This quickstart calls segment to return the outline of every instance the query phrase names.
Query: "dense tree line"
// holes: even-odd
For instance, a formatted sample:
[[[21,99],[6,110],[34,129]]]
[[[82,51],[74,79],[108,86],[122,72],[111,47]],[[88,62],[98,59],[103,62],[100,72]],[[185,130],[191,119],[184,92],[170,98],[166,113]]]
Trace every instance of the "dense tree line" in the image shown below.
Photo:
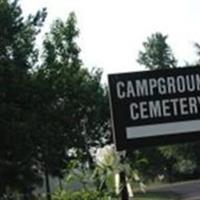
[[[30,191],[36,182],[38,182],[40,178],[37,166],[36,152],[33,146],[34,139],[32,119],[34,116],[33,112],[34,108],[33,106],[32,79],[30,71],[37,59],[37,49],[35,49],[34,45],[36,37],[44,21],[46,14],[46,10],[38,11],[35,16],[31,15],[25,20],[23,18],[21,9],[17,4],[17,0],[11,3],[6,1],[1,1],[0,4],[0,86],[0,131],[1,135],[0,150],[0,174],[1,178],[0,185],[0,195],[4,194],[8,189],[17,190],[23,193],[26,193]]]
[[[66,22],[57,19],[53,24],[49,33],[47,33],[43,43],[42,61],[38,64],[38,57],[39,51],[35,46],[36,39],[44,23],[47,13],[45,9],[39,11],[34,15],[29,15],[25,20],[17,0],[13,1],[4,0],[0,2],[0,119],[0,131],[1,135],[0,144],[0,195],[1,197],[10,191],[15,191],[24,194],[24,199],[30,199],[30,195],[35,187],[42,183],[42,178],[44,175],[47,188],[48,199],[52,198],[50,197],[49,175],[62,178],[64,169],[65,169],[69,160],[74,159],[79,159],[81,163],[92,165],[91,154],[90,156],[89,148],[99,146],[109,140],[108,125],[108,118],[109,114],[108,105],[107,90],[101,83],[102,70],[98,69],[94,69],[90,71],[85,67],[79,57],[80,49],[76,42],[79,32],[76,26],[76,17],[74,13],[70,14]]]

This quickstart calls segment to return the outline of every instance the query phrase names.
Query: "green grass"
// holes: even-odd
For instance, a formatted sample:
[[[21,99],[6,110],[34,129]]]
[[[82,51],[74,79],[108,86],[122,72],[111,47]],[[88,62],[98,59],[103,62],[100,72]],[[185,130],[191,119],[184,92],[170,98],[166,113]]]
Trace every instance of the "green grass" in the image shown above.
[[[161,192],[163,193],[155,192],[148,192],[144,194],[136,193],[135,196],[134,200],[179,200],[180,198],[176,195],[172,193],[165,193]]]

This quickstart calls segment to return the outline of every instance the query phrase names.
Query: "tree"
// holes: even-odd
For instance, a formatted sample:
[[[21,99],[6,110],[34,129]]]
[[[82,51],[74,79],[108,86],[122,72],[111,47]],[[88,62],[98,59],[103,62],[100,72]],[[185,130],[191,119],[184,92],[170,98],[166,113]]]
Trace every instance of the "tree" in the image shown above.
[[[138,59],[137,61],[141,64],[145,66],[147,68],[151,70],[157,69],[161,69],[172,68],[176,67],[177,62],[174,56],[170,47],[167,43],[166,40],[167,40],[167,36],[165,36],[160,33],[155,33],[148,37],[146,42],[143,42],[144,51],[140,51],[139,54]]]
[[[44,42],[44,56],[43,54],[44,61],[42,69],[45,74],[45,76],[51,84],[56,96],[56,101],[59,101],[59,106],[62,107],[66,121],[66,125],[65,130],[69,130],[68,135],[71,134],[71,139],[78,134],[78,138],[75,139],[78,146],[83,143],[77,140],[80,136],[80,132],[83,132],[83,128],[88,128],[87,132],[91,137],[95,137],[95,132],[102,132],[107,125],[108,112],[107,111],[107,94],[100,81],[102,73],[100,69],[95,69],[91,72],[84,68],[82,62],[79,57],[80,49],[76,43],[76,39],[79,35],[79,31],[76,26],[76,17],[74,13],[71,13],[65,23],[60,20],[56,20],[52,26],[50,33],[46,35],[46,38]],[[87,122],[87,127],[83,127],[83,121]],[[76,128],[74,127],[74,123],[76,124]],[[106,119],[102,119],[103,116]]]
[[[72,158],[77,158],[81,161],[91,163],[90,147],[98,145],[104,140],[100,139],[104,136],[108,123],[107,94],[101,84],[101,70],[95,70],[91,72],[84,68],[82,62],[79,57],[80,49],[76,43],[76,39],[79,35],[79,31],[76,26],[76,16],[72,12],[65,23],[61,20],[56,20],[53,24],[49,33],[47,33],[43,44],[44,48],[42,65],[35,74],[36,81],[33,81],[39,85],[40,91],[37,97],[38,101],[35,111],[38,118],[36,121],[37,131],[39,138],[38,146],[40,158],[41,170],[45,173],[47,189],[47,192],[50,192],[49,181],[48,179],[49,175],[62,177],[63,171],[66,166],[67,161]],[[42,115],[37,114],[42,112]],[[49,194],[48,198],[51,198]]]
[[[197,56],[198,56],[198,60],[196,61],[196,65],[199,65],[200,63],[200,57],[199,59],[200,55],[200,44],[199,43],[195,43],[194,46],[195,47]]]
[[[189,143],[171,145],[151,149],[151,152],[148,148],[146,152],[144,149],[141,153],[148,160],[150,165],[146,165],[152,177],[155,177],[155,172],[157,173],[158,169],[155,169],[156,163],[161,160],[162,165],[163,166],[159,165],[159,173],[164,173],[170,182],[177,179],[192,178],[193,173],[195,173],[195,178],[199,176],[199,171],[198,167],[199,161],[199,154],[197,149],[199,149],[199,142]],[[176,64],[176,60],[173,55],[170,47],[166,42],[167,36],[164,36],[160,33],[156,33],[149,37],[148,37],[146,42],[143,43],[144,47],[144,52],[140,51],[138,61],[141,64],[145,65],[148,69],[153,70],[169,68],[177,67]],[[197,55],[200,56],[200,45],[197,43],[195,43],[195,47],[197,50]],[[156,153],[156,158],[153,158],[151,154],[152,150]],[[197,66],[200,63],[198,59]]]
[[[11,2],[4,0],[0,2],[0,83],[0,131],[1,135],[0,146],[0,175],[1,179],[0,184],[0,195],[4,194],[8,188],[14,190],[24,193],[30,193],[34,186],[39,180],[39,174],[36,168],[36,161],[34,155],[35,154],[32,139],[31,118],[32,107],[31,105],[32,97],[31,83],[30,74],[30,70],[37,61],[37,49],[34,47],[36,36],[39,32],[46,15],[46,10],[38,11],[35,16],[31,15],[25,20],[22,16],[22,10],[18,5],[18,1]]]
[[[146,39],[148,40],[144,42],[143,43],[144,51],[139,51],[138,62],[146,67],[147,69],[154,70],[173,68],[176,67],[177,62],[174,56],[170,47],[167,43],[166,40],[167,40],[167,36],[160,33],[155,33]],[[155,177],[159,174],[165,174],[170,181],[173,169],[174,171],[174,167],[178,159],[176,152],[177,152],[177,148],[173,146],[168,146],[166,147],[153,147],[145,149],[140,152],[140,156],[146,157],[148,161],[145,165],[146,167],[145,171],[147,171],[147,176],[156,178]],[[175,152],[174,156],[171,152]],[[154,154],[150,153],[154,151]]]
[[[79,57],[80,49],[76,43],[79,32],[76,26],[76,18],[74,13],[70,14],[68,19],[65,23],[60,20],[55,21],[44,42],[44,51],[42,65],[36,68],[38,57],[38,51],[35,47],[35,40],[41,28],[46,16],[46,10],[38,11],[35,16],[31,15],[25,20],[22,16],[22,12],[17,1],[11,2],[4,0],[0,2],[0,84],[0,131],[1,135],[0,148],[0,174],[1,178],[0,187],[0,194],[4,194],[8,187],[12,191],[17,191],[26,194],[30,194],[35,185],[40,181],[42,173],[45,174],[48,195],[46,196],[50,199],[49,175],[61,177],[69,159],[78,158],[86,163],[91,163],[90,148],[106,142],[105,135],[108,125],[107,93],[105,89],[101,84],[101,70],[96,69],[91,72],[84,68],[81,60]]]

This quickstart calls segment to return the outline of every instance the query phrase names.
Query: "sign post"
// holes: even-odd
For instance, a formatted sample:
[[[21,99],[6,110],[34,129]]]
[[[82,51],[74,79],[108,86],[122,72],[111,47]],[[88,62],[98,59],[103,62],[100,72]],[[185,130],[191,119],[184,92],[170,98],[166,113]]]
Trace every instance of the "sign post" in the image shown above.
[[[118,151],[130,149],[136,149],[140,147],[151,146],[193,141],[193,140],[200,139],[200,67],[188,67],[182,68],[161,70],[116,74],[112,74],[108,76],[109,83],[111,111],[115,144]]]
[[[122,187],[121,196],[121,200],[129,200],[129,199],[126,183],[126,173],[123,171],[121,171],[120,174],[120,180]]]
[[[120,182],[122,186],[121,195],[121,200],[129,200],[128,188],[127,187],[126,177],[127,175],[125,169],[122,171],[120,171]],[[120,158],[122,164],[124,164],[126,155],[126,151],[123,151],[119,154],[121,155]]]

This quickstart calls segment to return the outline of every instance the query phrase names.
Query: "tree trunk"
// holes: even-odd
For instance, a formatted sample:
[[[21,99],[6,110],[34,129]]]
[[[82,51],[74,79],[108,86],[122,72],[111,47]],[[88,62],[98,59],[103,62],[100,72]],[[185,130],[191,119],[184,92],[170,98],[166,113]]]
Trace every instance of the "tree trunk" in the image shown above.
[[[51,200],[51,191],[50,187],[49,178],[48,168],[49,167],[45,166],[45,180],[46,190],[46,194],[47,200]]]
[[[58,177],[59,182],[59,186],[61,190],[63,189],[62,178],[60,177]]]
[[[31,195],[27,188],[25,188],[23,195],[23,200],[29,200],[31,196]]]

